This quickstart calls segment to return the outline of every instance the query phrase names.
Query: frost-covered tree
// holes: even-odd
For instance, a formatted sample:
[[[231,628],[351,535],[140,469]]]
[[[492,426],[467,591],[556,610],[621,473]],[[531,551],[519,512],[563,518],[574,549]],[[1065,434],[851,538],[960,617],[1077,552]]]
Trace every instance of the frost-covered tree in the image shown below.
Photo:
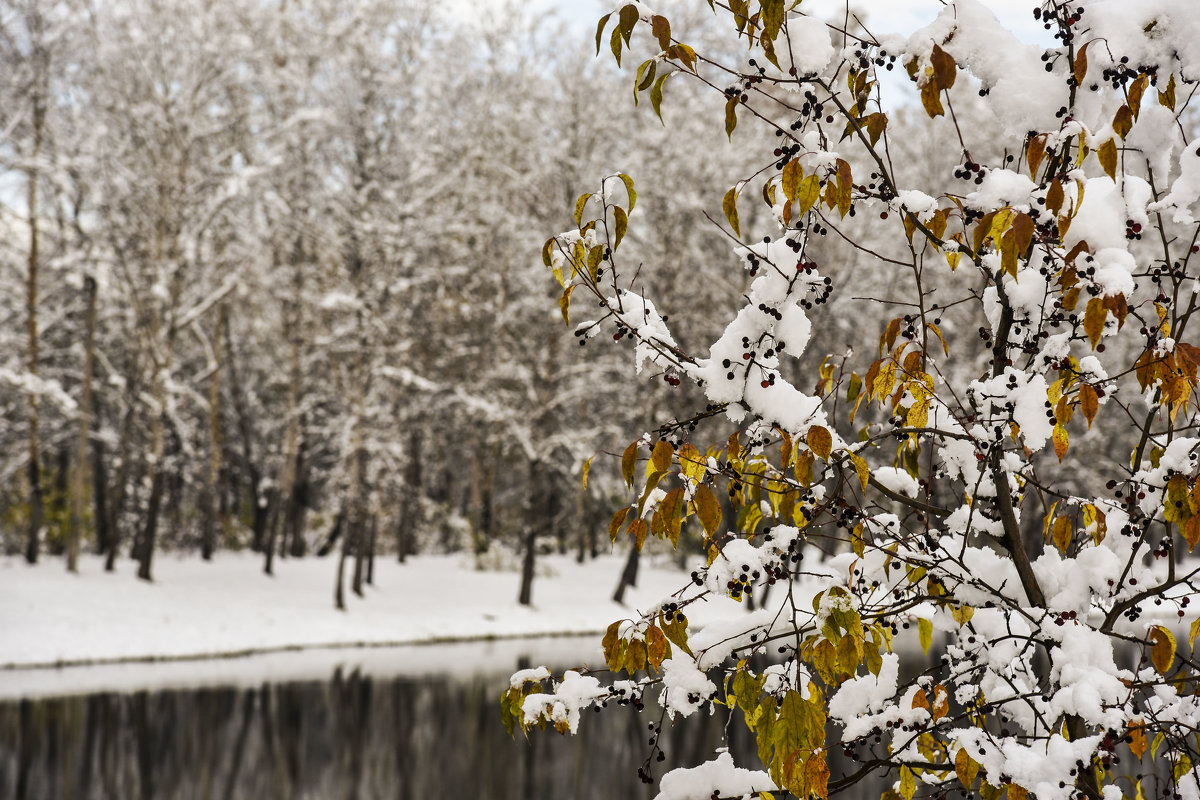
[[[632,343],[637,366],[700,388],[708,406],[632,442],[620,462],[631,500],[611,519],[611,537],[678,539],[685,525],[704,529],[703,558],[688,587],[610,628],[603,642],[608,683],[585,671],[517,673],[501,701],[506,725],[575,731],[586,707],[657,701],[668,718],[719,712],[754,735],[757,763],[737,765],[731,753],[662,774],[658,797],[667,800],[783,795],[826,798],[871,779],[883,779],[884,797],[945,797],[954,790],[991,798],[1198,797],[1199,666],[1191,650],[1200,629],[1194,598],[1200,585],[1200,456],[1197,348],[1188,326],[1198,303],[1200,168],[1191,98],[1200,80],[1200,25],[1187,2],[1047,1],[1032,9],[1054,46],[1024,45],[976,0],[930,4],[937,19],[909,36],[883,35],[846,14],[827,24],[797,1],[734,0],[708,4],[745,56],[700,46],[684,28],[640,3],[624,5],[599,21],[596,45],[636,65],[635,92],[658,111],[686,80],[715,90],[714,121],[737,140],[749,126],[775,134],[756,166],[720,195],[734,260],[749,282],[705,351],[680,344],[673,298],[646,289],[657,264],[627,256],[642,204],[628,174],[608,175],[573,204],[574,226],[544,243],[543,260],[559,282],[563,315],[590,316],[574,333]],[[899,138],[921,128],[895,110],[904,100],[881,75],[907,75],[932,131],[921,152]],[[689,632],[689,609],[717,595],[760,607]],[[640,774],[650,784],[661,760],[657,721]],[[823,354],[832,326],[858,345]]]

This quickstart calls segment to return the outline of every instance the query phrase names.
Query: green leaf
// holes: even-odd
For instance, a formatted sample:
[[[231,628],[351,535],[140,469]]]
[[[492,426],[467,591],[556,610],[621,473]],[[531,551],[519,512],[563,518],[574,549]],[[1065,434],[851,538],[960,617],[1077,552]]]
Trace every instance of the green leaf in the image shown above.
[[[574,218],[577,225],[582,225],[582,217],[584,208],[589,199],[593,196],[591,192],[581,194],[576,202],[575,207]]]
[[[731,140],[732,134],[737,125],[737,117],[736,110],[740,100],[739,95],[734,95],[727,100],[725,108],[725,130],[727,137]]]
[[[598,21],[595,38],[596,48],[596,55],[599,55],[603,33],[609,19],[613,15],[610,13],[606,14]]]
[[[624,209],[619,206],[614,206],[613,209],[615,229],[613,249],[615,250],[619,246],[627,231],[628,225],[628,216]]]
[[[623,182],[627,191],[628,198],[629,200],[628,211],[632,212],[636,202],[637,194],[634,188],[634,182],[631,177],[623,173],[619,173],[618,176]]]
[[[650,96],[652,107],[661,122],[665,125],[661,112],[661,107],[663,96],[663,85],[665,81],[672,73],[666,73],[657,79],[650,91]]]
[[[635,80],[635,87],[633,93],[636,106],[639,101],[639,92],[644,91],[652,85],[656,75],[656,59],[651,59],[642,63],[638,68]]]

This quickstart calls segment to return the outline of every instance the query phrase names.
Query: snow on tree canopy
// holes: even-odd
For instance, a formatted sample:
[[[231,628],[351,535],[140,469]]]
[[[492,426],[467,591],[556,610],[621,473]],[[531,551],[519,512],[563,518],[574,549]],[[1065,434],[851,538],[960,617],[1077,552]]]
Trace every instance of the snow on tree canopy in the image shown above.
[[[875,31],[843,14],[829,28],[779,0],[754,0],[714,9],[732,49],[703,51],[683,26],[617,9],[598,26],[615,53],[635,62],[635,94],[658,110],[673,100],[649,71],[718,90],[723,112],[715,120],[739,148],[761,148],[762,164],[711,190],[730,253],[713,257],[729,289],[726,303],[682,309],[690,336],[675,338],[664,320],[629,319],[626,300],[655,266],[627,253],[609,223],[632,208],[577,206],[577,230],[546,242],[546,261],[563,283],[565,305],[586,295],[633,346],[696,406],[625,449],[620,469],[639,515],[619,509],[609,528],[615,542],[701,543],[689,586],[632,620],[614,623],[604,641],[606,666],[643,691],[654,686],[672,719],[713,712],[745,726],[758,744],[752,766],[783,793],[821,799],[877,775],[903,800],[944,797],[954,789],[985,797],[1115,800],[1119,796],[1196,797],[1198,680],[1191,648],[1199,635],[1200,443],[1189,435],[1200,423],[1200,346],[1194,345],[1200,266],[1200,150],[1192,98],[1200,78],[1200,22],[1188,2],[1044,1],[1030,10],[1048,33],[1038,44],[1022,42],[977,0],[928,3],[927,25],[905,35]],[[663,774],[661,798],[735,796],[765,787],[718,785],[705,768]],[[755,609],[689,629],[688,608],[718,596]],[[914,96],[894,96],[883,71],[909,75],[922,122],[894,112]],[[833,774],[825,734],[831,720],[844,757]],[[652,783],[661,752],[657,738],[638,775]],[[752,61],[724,57],[748,45]]]

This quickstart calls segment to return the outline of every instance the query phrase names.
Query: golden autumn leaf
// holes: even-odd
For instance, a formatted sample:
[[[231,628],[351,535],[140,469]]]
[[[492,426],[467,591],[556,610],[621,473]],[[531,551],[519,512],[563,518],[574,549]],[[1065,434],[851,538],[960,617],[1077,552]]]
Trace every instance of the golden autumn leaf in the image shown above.
[[[631,509],[628,505],[618,510],[613,516],[609,527],[610,539],[612,543],[615,543],[617,536]]]
[[[1176,654],[1176,641],[1172,633],[1166,628],[1160,625],[1155,625],[1150,628],[1148,639],[1151,660],[1155,668],[1160,674],[1165,675],[1171,670]]]
[[[1128,733],[1130,738],[1129,744],[1129,748],[1131,752],[1138,760],[1142,759],[1148,747],[1144,724],[1140,720],[1130,726]]]
[[[722,514],[719,502],[712,491],[708,486],[701,485],[697,489],[692,499],[694,509],[706,533],[710,537],[716,534],[721,524]]]
[[[736,202],[737,200],[737,188],[736,186],[729,189],[724,196],[722,203],[722,209],[735,235],[740,237],[740,229]]]
[[[1100,146],[1096,151],[1098,160],[1107,175],[1114,180],[1116,179],[1116,174],[1118,158],[1118,153],[1115,140],[1109,139]]]
[[[1079,395],[1080,395],[1080,406],[1090,430],[1093,421],[1098,411],[1098,396],[1096,390],[1089,384],[1081,384]]]
[[[980,765],[976,762],[971,757],[965,748],[960,748],[956,754],[954,761],[956,775],[959,781],[965,790],[970,791],[978,774]]]
[[[782,171],[781,184],[785,196],[788,200],[796,201],[799,195],[800,188],[803,177],[803,170],[799,159],[791,159],[784,167]]]
[[[818,456],[827,461],[831,455],[832,445],[832,436],[829,430],[821,426],[814,426],[809,429],[806,438],[807,442],[812,451]]]
[[[1062,423],[1056,423],[1052,433],[1054,448],[1057,458],[1061,462],[1069,447],[1067,430]]]
[[[622,476],[627,486],[632,487],[635,474],[639,445],[639,441],[633,441],[625,450],[622,456]]]

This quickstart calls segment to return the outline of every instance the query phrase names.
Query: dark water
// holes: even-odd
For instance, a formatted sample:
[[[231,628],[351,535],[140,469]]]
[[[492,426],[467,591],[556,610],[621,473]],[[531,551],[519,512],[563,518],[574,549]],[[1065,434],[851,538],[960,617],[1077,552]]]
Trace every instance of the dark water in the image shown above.
[[[649,751],[648,723],[661,717],[649,702],[644,712],[613,706],[600,713],[586,712],[577,736],[567,738],[546,730],[510,740],[501,724],[497,701],[511,671],[529,664],[527,657],[459,678],[436,673],[379,676],[341,667],[317,680],[269,682],[256,685],[93,693],[88,695],[0,701],[0,798],[110,798],[122,800],[237,798],[267,800],[275,798],[370,799],[447,798],[581,800],[652,798],[654,791],[640,782],[636,773]],[[656,778],[668,767],[699,764],[723,744],[725,718],[698,715],[664,731],[660,743],[669,758],[652,769]],[[750,744],[740,719],[729,725],[735,751]]]

